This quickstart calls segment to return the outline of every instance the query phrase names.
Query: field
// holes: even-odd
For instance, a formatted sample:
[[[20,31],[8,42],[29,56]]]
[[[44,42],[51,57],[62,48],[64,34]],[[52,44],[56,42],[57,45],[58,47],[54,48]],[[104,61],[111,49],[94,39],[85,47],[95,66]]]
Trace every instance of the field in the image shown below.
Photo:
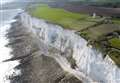
[[[120,25],[120,19],[113,19],[112,21],[116,24]]]
[[[86,14],[74,13],[67,11],[63,9],[57,8],[50,8],[49,6],[43,5],[45,6],[40,6],[38,7],[34,10],[33,10],[30,12],[32,16],[42,19],[44,19],[49,22],[57,24],[63,26],[65,28],[77,30],[80,30],[87,27],[92,25],[96,23],[92,21],[87,21],[87,18],[88,20],[90,16]]]
[[[107,33],[111,33],[115,31],[120,30],[120,29],[117,25],[109,24],[103,24],[96,26],[85,30],[81,32],[83,33],[81,35],[85,33],[87,38],[91,39],[92,40],[96,40],[103,36],[104,35],[109,34]]]
[[[113,38],[109,40],[109,42],[111,46],[116,48],[119,49],[120,49],[120,38]]]

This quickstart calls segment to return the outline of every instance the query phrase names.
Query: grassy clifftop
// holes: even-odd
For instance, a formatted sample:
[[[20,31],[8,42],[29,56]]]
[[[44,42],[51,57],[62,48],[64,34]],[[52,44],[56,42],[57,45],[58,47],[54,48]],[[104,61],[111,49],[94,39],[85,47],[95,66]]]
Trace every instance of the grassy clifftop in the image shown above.
[[[86,20],[90,19],[89,15],[85,14],[75,13],[67,11],[63,9],[57,8],[50,8],[49,6],[45,5],[44,6],[40,6],[36,8],[30,12],[32,16],[43,19],[48,20],[46,21],[50,22],[63,26],[65,28],[77,30],[80,30],[94,24],[96,22],[92,21],[88,21]]]

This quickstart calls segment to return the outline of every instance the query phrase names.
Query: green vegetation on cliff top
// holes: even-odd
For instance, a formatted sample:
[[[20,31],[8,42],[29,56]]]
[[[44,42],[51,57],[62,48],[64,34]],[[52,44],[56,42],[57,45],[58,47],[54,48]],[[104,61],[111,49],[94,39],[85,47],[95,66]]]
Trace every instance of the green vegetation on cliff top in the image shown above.
[[[120,49],[120,38],[113,38],[109,40],[110,45],[113,47]]]
[[[63,9],[55,8],[50,8],[49,6],[43,5],[45,6],[40,6],[36,8],[30,12],[32,16],[39,18],[44,19],[49,22],[57,24],[63,26],[65,28],[77,30],[80,30],[94,24],[96,22],[91,21],[87,21],[87,19],[91,19],[89,17],[89,15],[84,14],[74,13],[67,11]]]

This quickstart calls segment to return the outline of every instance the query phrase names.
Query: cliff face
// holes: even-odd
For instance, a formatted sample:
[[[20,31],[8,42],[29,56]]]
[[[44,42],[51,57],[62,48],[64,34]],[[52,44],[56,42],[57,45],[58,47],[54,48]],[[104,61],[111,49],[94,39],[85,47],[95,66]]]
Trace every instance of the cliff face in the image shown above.
[[[59,26],[51,24],[43,20],[31,17],[27,13],[23,13],[19,15],[18,15],[16,19],[18,20],[14,23],[13,23],[11,28],[9,32],[8,33],[8,37],[11,43],[7,46],[12,46],[14,55],[13,60],[16,59],[21,59],[21,63],[22,64],[15,68],[22,68],[21,70],[22,74],[20,77],[12,78],[12,82],[15,83],[16,80],[17,82],[17,78],[19,78],[19,82],[22,83],[73,83],[80,83],[82,82],[78,80],[81,80],[88,83],[92,82],[113,83],[118,83],[120,79],[120,69],[118,69],[108,56],[104,59],[102,58],[102,54],[96,50],[91,47],[93,46],[87,46],[87,41],[86,41],[82,38],[74,33],[74,31],[66,30]]]

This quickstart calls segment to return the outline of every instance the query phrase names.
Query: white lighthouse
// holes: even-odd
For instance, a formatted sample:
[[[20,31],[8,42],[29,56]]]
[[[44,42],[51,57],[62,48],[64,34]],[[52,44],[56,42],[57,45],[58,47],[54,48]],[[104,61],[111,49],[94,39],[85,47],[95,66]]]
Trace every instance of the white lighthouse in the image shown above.
[[[94,18],[96,18],[96,13],[94,12],[92,16]]]

